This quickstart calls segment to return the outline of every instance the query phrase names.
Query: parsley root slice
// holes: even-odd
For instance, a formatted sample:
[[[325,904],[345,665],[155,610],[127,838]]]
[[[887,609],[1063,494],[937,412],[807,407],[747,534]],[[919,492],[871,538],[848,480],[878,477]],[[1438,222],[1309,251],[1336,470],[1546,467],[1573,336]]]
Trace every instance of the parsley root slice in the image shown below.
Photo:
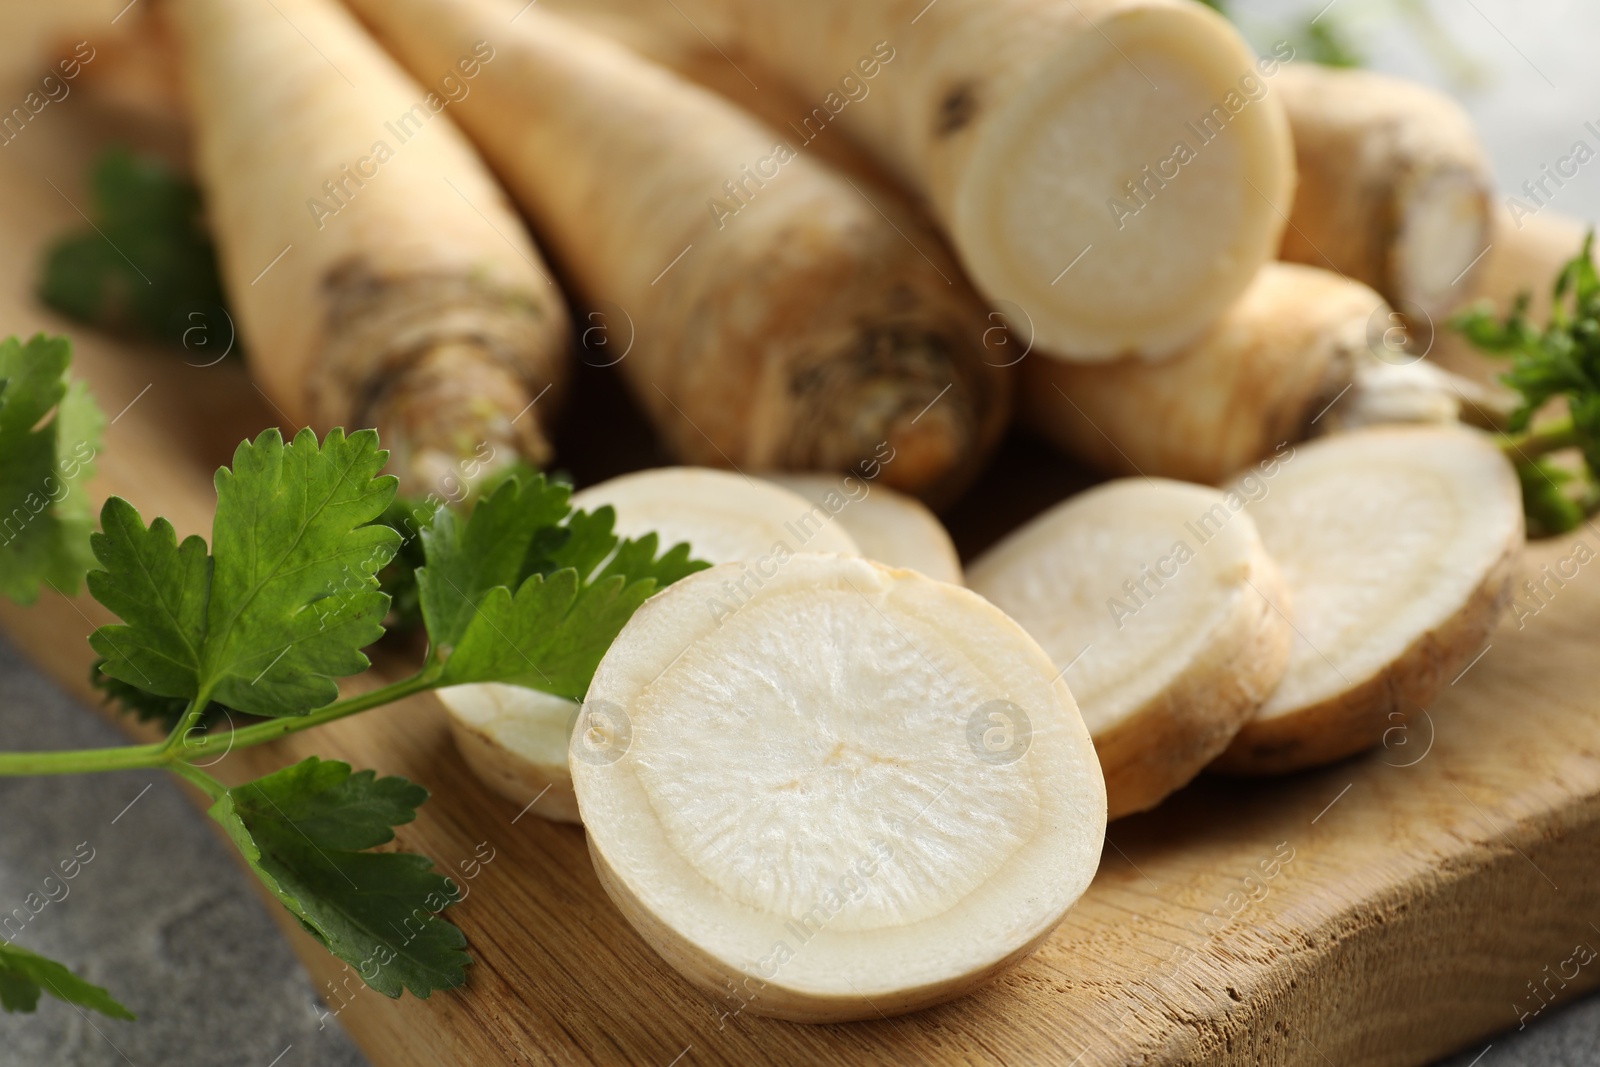
[[[850,475],[796,474],[767,476],[770,480],[826,510],[856,543],[861,555],[884,564],[916,570],[934,579],[960,585],[964,582],[960,560],[950,536],[940,520],[921,502],[884,486]]]
[[[570,502],[575,509],[589,511],[608,505],[616,510],[615,530],[624,537],[638,537],[654,530],[663,544],[688,543],[693,556],[716,564],[805,551],[859,555],[858,543],[821,508],[800,495],[769,481],[711,468],[671,467],[651,469],[623,475],[575,492]]]
[[[573,778],[593,860],[605,889],[641,935],[682,975],[734,1011],[815,1022],[868,1018],[914,1010],[968,992],[1020,960],[1044,938],[1087,887],[1100,860],[1105,818],[1104,785],[1087,732],[1056,666],[1018,625],[970,590],[860,559],[799,553],[734,597],[724,588],[741,574],[736,564],[713,567],[676,583],[635,613],[599,666],[572,741]]]
[[[933,491],[972,474],[1002,430],[1009,403],[1009,374],[985,361],[984,331],[995,325],[933,232],[874,188],[851,183],[726,101],[600,36],[530,6],[511,21],[497,0],[351,0],[351,5],[414,72],[433,72],[481,39],[497,50],[464,99],[450,107],[521,203],[594,312],[585,337],[603,348],[673,451],[687,462],[745,469],[849,469],[887,442],[898,457],[882,476],[907,491]]]
[[[554,398],[529,411],[529,404],[565,376],[568,331],[564,306],[523,227],[484,166],[452,123],[439,82],[470,86],[464,71],[492,69],[492,52],[466,45],[426,72],[426,88],[403,73],[334,0],[177,0],[171,7],[192,116],[197,163],[229,296],[257,382],[287,419],[325,429],[338,425],[378,427],[408,492],[426,492],[470,457],[483,470],[522,455],[536,464],[550,458],[539,420]]]
[[[1272,82],[1290,118],[1300,178],[1290,224],[1283,234],[1282,259],[1339,271],[1371,286],[1406,314],[1442,317],[1471,295],[1491,241],[1492,167],[1465,111],[1449,97],[1415,83],[1367,71],[1337,69],[1311,64],[1288,64]]]
[[[435,692],[446,709],[457,750],[480,781],[496,793],[548,820],[571,823],[580,822],[568,761],[567,746],[580,705],[569,699],[520,686],[498,683],[476,683],[443,688]]]
[[[1424,749],[1429,728],[1424,715],[1435,696],[1477,657],[1509,598],[1510,582],[1524,539],[1520,488],[1512,467],[1487,434],[1462,427],[1391,427],[1337,435],[1300,447],[1270,482],[1268,494],[1245,505],[1288,585],[1296,629],[1287,672],[1277,688],[1213,766],[1234,773],[1278,773],[1330,762],[1380,744],[1418,743],[1400,757],[1409,760]]]
[[[789,83],[812,107],[785,135],[804,140],[846,134],[930,205],[980,292],[1031,325],[1041,350],[1072,359],[1112,359],[1128,351],[1165,352],[1191,340],[1243,291],[1260,265],[1274,257],[1293,196],[1294,166],[1287,120],[1251,50],[1228,22],[1201,4],[1168,0],[882,0],[776,4],[753,0],[675,0],[683,15],[654,0],[607,0],[593,5],[649,22],[693,42],[696,26],[738,62],[743,53]]]
[[[1095,367],[1032,358],[1023,360],[1022,416],[1033,429],[1071,454],[1106,472],[1171,477],[1216,484],[1282,445],[1303,438],[1313,420],[1351,385],[1358,360],[1368,354],[1367,331],[1375,314],[1381,315],[1382,298],[1365,286],[1312,267],[1268,263],[1245,294],[1204,337],[1184,351],[1158,363],[1134,359]]]
[[[1022,527],[973,563],[970,586],[1025,627],[1050,655],[1081,707],[1104,772],[1111,818],[1148,809],[1198,775],[1255,713],[1282,676],[1288,661],[1291,630],[1283,581],[1244,506],[1244,495],[1157,478],[1116,480],[1069,499]],[[1272,480],[1263,469],[1250,484],[1252,495],[1271,491]]]
[[[700,468],[659,468],[621,476],[580,491],[571,497],[571,507],[591,513],[609,505],[616,513],[613,531],[624,538],[656,533],[661,544],[688,543],[695,558],[712,562],[763,561],[767,567],[799,550],[859,554],[857,546],[824,509],[779,486],[726,471]],[[546,819],[579,822],[566,751],[579,706],[574,701],[521,686],[482,682],[439,690],[460,753],[482,782],[500,794]],[[742,582],[756,579],[760,573],[747,566]]]

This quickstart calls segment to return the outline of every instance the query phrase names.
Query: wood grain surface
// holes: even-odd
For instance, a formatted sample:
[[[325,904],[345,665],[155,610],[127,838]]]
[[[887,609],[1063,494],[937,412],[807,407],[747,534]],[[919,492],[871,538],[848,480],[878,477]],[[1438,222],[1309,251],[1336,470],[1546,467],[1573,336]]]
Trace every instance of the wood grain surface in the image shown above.
[[[423,1001],[375,995],[278,913],[336,1017],[378,1066],[529,1063],[730,1064],[964,1063],[981,1064],[1421,1064],[1600,983],[1600,961],[1573,971],[1574,946],[1600,944],[1600,736],[1600,564],[1590,563],[1506,620],[1481,658],[1429,708],[1396,725],[1384,749],[1318,772],[1262,783],[1204,779],[1148,814],[1114,823],[1094,886],[1037,954],[978,994],[916,1015],[848,1025],[808,1026],[763,1020],[709,1000],[664,967],[602,894],[578,828],[545,823],[479,787],[455,752],[436,701],[426,696],[224,759],[212,771],[230,782],[267,772],[312,753],[416,780],[434,796],[398,841],[456,874],[468,896],[450,915],[466,931],[476,963],[466,988]],[[0,156],[0,331],[65,331],[77,342],[77,365],[111,422],[91,494],[125,494],[146,516],[167,515],[182,534],[209,532],[212,472],[239,439],[280,421],[233,361],[206,368],[185,365],[183,352],[125,347],[50,317],[28,295],[41,242],[82,222],[84,169],[98,141],[119,131],[87,109],[55,108]],[[1020,437],[950,520],[968,553],[1083,482],[1077,473]],[[87,699],[88,631],[108,616],[87,598],[48,594],[32,609],[0,608],[0,626],[46,669]],[[656,457],[612,383],[596,371],[580,381],[580,405],[604,407],[605,417],[568,420],[563,455],[583,480]],[[1577,542],[1600,551],[1600,532],[1588,528],[1530,551],[1528,573],[1570,558]]]

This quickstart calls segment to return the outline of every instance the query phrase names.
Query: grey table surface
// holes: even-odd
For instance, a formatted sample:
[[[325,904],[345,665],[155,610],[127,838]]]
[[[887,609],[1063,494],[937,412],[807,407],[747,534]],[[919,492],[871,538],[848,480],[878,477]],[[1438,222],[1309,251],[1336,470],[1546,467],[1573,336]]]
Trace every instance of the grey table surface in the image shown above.
[[[0,1016],[0,1067],[199,1065],[227,1067],[352,1067],[366,1062],[334,1022],[323,1027],[316,995],[260,901],[199,812],[168,781],[144,771],[59,780],[0,780],[0,913],[21,902],[59,861],[75,854],[92,855],[64,898],[45,907],[17,941],[65,962],[111,989],[141,1017],[136,1024],[107,1021],[49,1001],[33,1016]],[[1504,189],[1515,190],[1583,139],[1597,145],[1583,123],[1600,119],[1600,5],[1593,0],[1317,0],[1238,0],[1233,6],[1241,27],[1258,47],[1267,48],[1319,13],[1377,68],[1426,81],[1458,96],[1477,120]],[[8,749],[83,747],[118,743],[121,735],[98,714],[67,696],[0,641],[0,745]],[[1465,1049],[1442,1067],[1575,1067],[1600,1064],[1600,995],[1554,1006],[1520,1032],[1508,1003],[1507,1033]],[[1561,189],[1551,206],[1568,214],[1600,218],[1600,166],[1587,167]]]

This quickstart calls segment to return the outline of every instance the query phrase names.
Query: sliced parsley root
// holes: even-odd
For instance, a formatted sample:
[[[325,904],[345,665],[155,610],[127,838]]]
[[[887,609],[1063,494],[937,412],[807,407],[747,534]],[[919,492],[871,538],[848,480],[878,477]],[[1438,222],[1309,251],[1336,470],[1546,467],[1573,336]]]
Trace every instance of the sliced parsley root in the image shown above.
[[[1571,529],[1600,509],[1600,338],[1600,280],[1592,256],[1594,235],[1591,229],[1577,255],[1563,265],[1554,283],[1548,324],[1540,328],[1531,321],[1529,292],[1518,296],[1502,320],[1486,302],[1458,314],[1450,324],[1478,349],[1512,361],[1501,380],[1520,395],[1520,403],[1512,414],[1501,447],[1517,465],[1524,492],[1524,506],[1532,535],[1551,535]],[[1571,469],[1554,461],[1548,454],[1573,450],[1580,462]],[[1566,414],[1534,420],[1553,400],[1563,400]]]

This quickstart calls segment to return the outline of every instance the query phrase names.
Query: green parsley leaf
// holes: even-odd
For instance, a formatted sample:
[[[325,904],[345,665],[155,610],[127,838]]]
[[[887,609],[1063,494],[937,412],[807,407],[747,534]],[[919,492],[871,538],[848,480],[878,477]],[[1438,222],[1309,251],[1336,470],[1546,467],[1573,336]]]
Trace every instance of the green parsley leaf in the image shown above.
[[[465,938],[456,927],[436,915],[454,901],[458,891],[449,879],[435,872],[428,858],[409,853],[365,851],[392,841],[392,827],[412,821],[428,791],[400,777],[376,778],[371,770],[353,774],[348,764],[312,758],[246,785],[230,789],[213,805],[209,815],[222,825],[266,888],[333,954],[357,969],[369,986],[392,998],[406,990],[425,999],[434,990],[458,987],[465,980]]]
[[[1317,18],[1306,22],[1298,37],[1306,61],[1332,67],[1345,68],[1360,68],[1366,66],[1366,59],[1349,40],[1345,33],[1332,18]]]
[[[423,625],[420,596],[415,576],[415,571],[425,563],[421,534],[431,521],[434,512],[441,505],[431,498],[417,498],[397,496],[376,522],[394,530],[400,537],[400,543],[393,559],[377,573],[380,587],[390,598],[390,630],[411,630]]]
[[[45,304],[76,320],[114,332],[179,342],[191,313],[209,314],[225,305],[214,248],[204,228],[198,190],[191,182],[157,159],[136,156],[119,147],[103,154],[95,163],[90,178],[95,229],[62,238],[46,252],[38,292]]]
[[[1533,460],[1516,463],[1516,469],[1521,486],[1529,535],[1535,537],[1550,536],[1575,529],[1584,519],[1583,506],[1568,493],[1568,486],[1576,479],[1573,473],[1554,464],[1546,457],[1541,456]]]
[[[1509,418],[1509,431],[1523,436],[1508,438],[1507,455],[1517,461],[1524,491],[1524,505],[1531,529],[1549,534],[1570,529],[1582,515],[1600,505],[1600,317],[1600,275],[1593,261],[1594,231],[1589,232],[1579,253],[1562,267],[1554,283],[1550,320],[1542,329],[1529,321],[1529,294],[1520,294],[1502,321],[1484,301],[1455,316],[1449,324],[1482,351],[1510,359],[1511,367],[1500,379],[1519,393],[1519,405]],[[1577,477],[1539,459],[1539,453],[1574,446],[1582,456],[1585,469]],[[1565,401],[1567,420],[1545,420],[1530,430],[1535,414],[1557,398]]]
[[[592,514],[569,513],[568,489],[537,476],[527,482],[512,478],[479,503],[465,520],[441,508],[423,535],[427,563],[416,575],[434,657],[442,666],[441,685],[494,681],[517,684],[581,701],[599,661],[631,614],[656,590],[709,564],[690,559],[688,544],[680,544],[658,558],[655,534],[622,543],[613,531],[614,513],[608,506]]]
[[[93,562],[87,547],[92,515],[83,485],[91,473],[104,421],[83,384],[66,379],[72,349],[66,339],[35,336],[24,345],[13,336],[0,343],[0,592],[24,606],[35,601],[41,582],[69,594],[77,590],[81,577]]]
[[[31,1013],[36,1010],[41,994],[46,992],[58,999],[123,1021],[133,1021],[136,1017],[105,990],[79,977],[62,965],[45,957],[10,943],[0,942],[0,1007],[7,1012]]]
[[[90,637],[108,675],[159,696],[210,699],[246,713],[268,716],[302,715],[337,699],[335,678],[360,673],[369,663],[360,650],[380,637],[389,598],[378,589],[375,573],[393,557],[400,536],[385,526],[369,525],[393,499],[395,478],[377,475],[386,457],[370,429],[349,436],[331,430],[320,447],[309,428],[286,445],[275,428],[236,449],[233,467],[217,471],[212,556],[198,535],[177,544],[171,524],[159,518],[146,529],[134,507],[119,498],[108,499],[91,546],[104,569],[89,574],[90,592],[124,622],[100,628]]]

